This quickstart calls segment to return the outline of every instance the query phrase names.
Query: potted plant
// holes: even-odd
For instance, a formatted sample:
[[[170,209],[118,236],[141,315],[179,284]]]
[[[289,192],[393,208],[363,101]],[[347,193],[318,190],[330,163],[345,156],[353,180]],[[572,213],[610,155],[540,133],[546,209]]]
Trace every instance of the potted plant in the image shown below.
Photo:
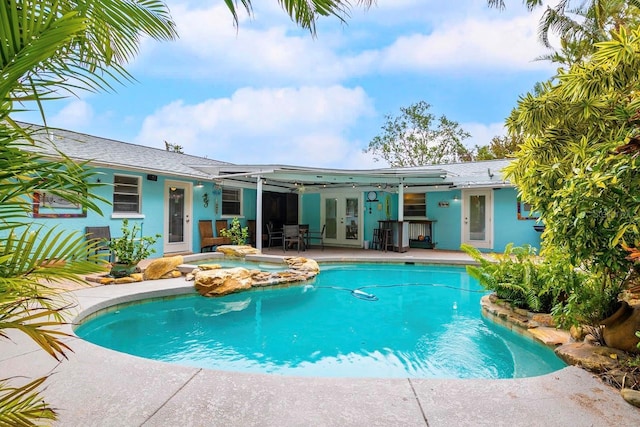
[[[139,262],[156,252],[152,247],[161,236],[159,233],[154,236],[142,236],[138,237],[139,232],[141,235],[141,228],[139,224],[134,224],[132,228],[129,228],[127,218],[122,221],[122,237],[113,238],[107,243],[114,256],[115,261],[112,266],[110,274],[114,277],[124,277],[129,275],[135,271]]]
[[[238,218],[234,217],[232,220],[231,227],[227,229],[222,229],[219,231],[222,237],[226,237],[230,239],[232,243],[236,245],[244,245],[248,236],[248,227],[242,228]]]

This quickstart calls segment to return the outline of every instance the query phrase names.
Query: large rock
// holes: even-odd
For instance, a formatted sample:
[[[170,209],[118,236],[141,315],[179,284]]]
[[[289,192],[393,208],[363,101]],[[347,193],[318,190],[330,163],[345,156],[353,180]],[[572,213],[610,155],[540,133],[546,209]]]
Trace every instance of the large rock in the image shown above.
[[[561,346],[555,349],[555,353],[564,361],[568,364],[582,367],[589,371],[597,373],[608,371],[617,367],[620,360],[626,357],[624,352],[613,348],[591,345],[584,342],[578,343],[569,343]]]
[[[195,274],[195,281],[194,286],[199,293],[204,296],[219,296],[244,290],[251,288],[252,284],[251,272],[245,268],[239,267],[234,268],[218,269],[199,271]]]
[[[259,250],[249,245],[221,245],[216,248],[216,251],[224,253],[226,256],[237,257],[244,257],[247,255],[261,254]]]
[[[618,310],[611,316],[600,323],[604,326],[603,334],[603,338],[607,346],[633,353],[640,353],[640,349],[637,346],[640,340],[634,333],[640,330],[640,309],[637,307],[633,307],[624,301],[620,301]]]
[[[320,270],[319,266],[315,260],[309,259],[302,257],[285,257],[285,261],[288,265],[290,269],[300,271],[313,272],[318,273]]]
[[[154,280],[159,279],[171,274],[172,271],[176,270],[179,265],[183,264],[183,256],[174,256],[172,257],[168,257],[155,259],[149,263],[149,264],[145,269],[143,274],[144,280]]]
[[[640,407],[640,391],[626,388],[625,388],[621,390],[621,395],[625,401],[626,401],[632,405],[638,407]]]

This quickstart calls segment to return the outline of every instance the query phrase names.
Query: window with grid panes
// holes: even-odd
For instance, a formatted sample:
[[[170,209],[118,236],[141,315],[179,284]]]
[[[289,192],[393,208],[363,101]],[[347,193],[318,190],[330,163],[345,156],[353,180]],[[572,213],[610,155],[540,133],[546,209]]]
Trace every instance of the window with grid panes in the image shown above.
[[[232,216],[236,217],[241,216],[242,208],[242,189],[227,188],[223,188],[222,193],[222,216]]]
[[[140,178],[133,176],[114,175],[113,208],[113,213],[140,213]]]

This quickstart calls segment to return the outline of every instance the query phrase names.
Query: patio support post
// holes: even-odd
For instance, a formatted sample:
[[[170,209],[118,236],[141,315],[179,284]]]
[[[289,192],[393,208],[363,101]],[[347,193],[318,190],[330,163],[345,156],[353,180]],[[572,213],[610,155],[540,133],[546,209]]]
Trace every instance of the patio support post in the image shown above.
[[[403,198],[404,192],[404,185],[402,180],[401,179],[398,189],[398,221],[401,222],[405,219],[403,217],[404,207],[404,196]]]
[[[260,175],[257,176],[256,197],[256,249],[262,252],[262,232],[263,228],[262,224],[263,220],[262,215],[262,206],[263,188],[262,190],[263,183],[262,179]]]

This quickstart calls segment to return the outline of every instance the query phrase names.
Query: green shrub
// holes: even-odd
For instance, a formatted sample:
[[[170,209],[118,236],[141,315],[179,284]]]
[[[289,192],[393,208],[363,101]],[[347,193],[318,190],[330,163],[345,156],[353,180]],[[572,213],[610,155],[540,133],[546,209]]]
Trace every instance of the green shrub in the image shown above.
[[[227,229],[221,229],[220,232],[221,236],[229,238],[233,244],[238,245],[244,245],[248,237],[248,227],[241,227],[238,217],[234,217],[231,224],[231,227]]]
[[[536,249],[527,244],[518,248],[508,243],[503,254],[499,255],[493,255],[494,260],[487,259],[480,251],[469,245],[462,245],[461,249],[478,262],[480,266],[468,266],[467,270],[470,275],[478,280],[484,288],[495,292],[499,298],[509,301],[515,306],[537,312],[549,312],[553,304],[553,294],[551,288],[547,282],[539,277],[541,260],[536,255]]]

